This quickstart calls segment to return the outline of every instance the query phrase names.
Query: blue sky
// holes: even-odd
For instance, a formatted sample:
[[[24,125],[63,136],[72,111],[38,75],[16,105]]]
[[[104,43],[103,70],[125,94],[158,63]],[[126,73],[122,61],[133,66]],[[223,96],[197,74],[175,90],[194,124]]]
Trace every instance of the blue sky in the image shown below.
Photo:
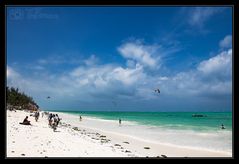
[[[7,85],[16,87],[33,97],[42,109],[75,110],[142,111],[231,111],[232,91],[232,9],[228,7],[159,7],[7,7]],[[153,91],[160,87],[160,95]],[[51,95],[51,99],[45,98]]]

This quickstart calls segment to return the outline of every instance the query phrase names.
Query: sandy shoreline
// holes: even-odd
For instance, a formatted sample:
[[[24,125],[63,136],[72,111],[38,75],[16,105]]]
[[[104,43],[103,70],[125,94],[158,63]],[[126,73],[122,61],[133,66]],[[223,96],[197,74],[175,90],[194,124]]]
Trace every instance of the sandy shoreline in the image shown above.
[[[147,141],[124,134],[115,133],[111,131],[107,131],[102,127],[101,129],[97,129],[90,124],[95,120],[84,118],[82,122],[79,122],[79,117],[72,115],[58,112],[60,117],[62,118],[62,124],[57,128],[57,132],[53,132],[48,126],[47,118],[40,116],[39,121],[35,123],[34,117],[31,117],[29,113],[22,111],[7,111],[7,152],[6,156],[9,157],[148,157],[163,157],[164,154],[168,157],[231,157],[231,155],[223,152],[208,151],[204,150],[178,147],[177,146],[160,144]],[[28,115],[33,126],[20,125],[19,123]]]

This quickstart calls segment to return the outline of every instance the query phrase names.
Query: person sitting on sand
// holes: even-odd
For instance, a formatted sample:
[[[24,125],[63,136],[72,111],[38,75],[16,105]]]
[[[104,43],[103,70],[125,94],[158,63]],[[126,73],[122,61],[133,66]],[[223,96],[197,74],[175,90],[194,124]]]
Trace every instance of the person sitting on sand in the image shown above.
[[[23,121],[22,123],[19,124],[27,125],[31,125],[29,119],[28,121],[28,116],[26,116],[26,117]]]

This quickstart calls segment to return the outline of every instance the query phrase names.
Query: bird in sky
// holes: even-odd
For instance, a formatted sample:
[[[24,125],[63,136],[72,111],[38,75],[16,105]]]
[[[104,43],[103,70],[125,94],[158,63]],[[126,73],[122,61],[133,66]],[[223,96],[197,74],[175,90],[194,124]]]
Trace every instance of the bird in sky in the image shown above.
[[[160,92],[159,88],[158,87],[156,90],[155,88],[155,92],[161,93]]]

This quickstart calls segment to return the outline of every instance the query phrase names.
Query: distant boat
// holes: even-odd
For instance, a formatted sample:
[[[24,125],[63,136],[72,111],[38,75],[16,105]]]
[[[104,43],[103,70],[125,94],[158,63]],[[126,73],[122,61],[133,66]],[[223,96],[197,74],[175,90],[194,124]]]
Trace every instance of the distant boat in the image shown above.
[[[198,114],[193,114],[192,117],[208,117],[206,115]]]

